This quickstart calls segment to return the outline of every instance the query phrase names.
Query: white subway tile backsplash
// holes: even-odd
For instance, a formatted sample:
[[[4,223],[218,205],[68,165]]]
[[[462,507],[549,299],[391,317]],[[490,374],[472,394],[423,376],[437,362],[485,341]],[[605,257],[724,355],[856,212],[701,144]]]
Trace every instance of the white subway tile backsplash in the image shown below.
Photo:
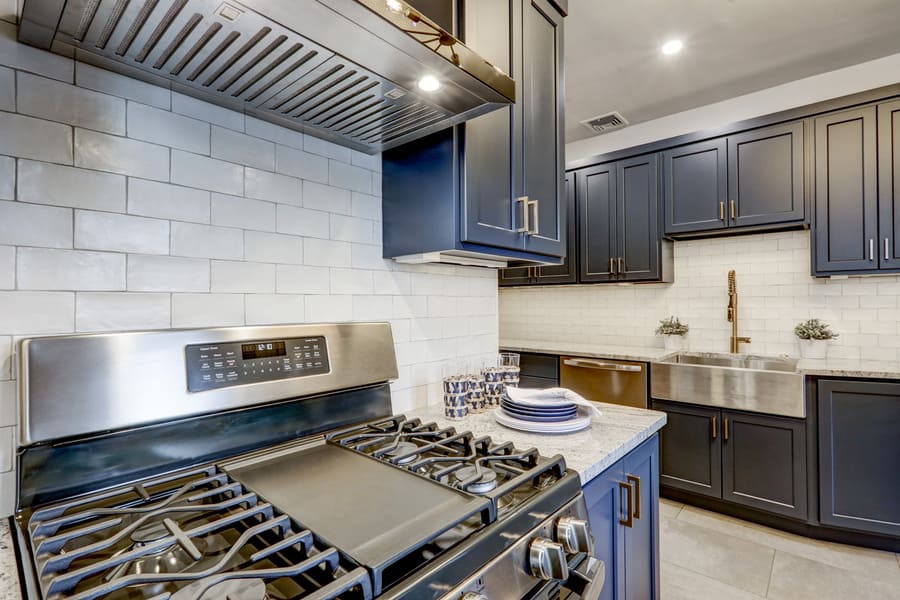
[[[201,190],[135,178],[128,178],[128,204],[127,211],[131,214],[166,219],[203,223],[210,223],[210,192]]]
[[[238,131],[244,131],[244,114],[222,107],[176,92],[172,96],[171,108],[173,112]]]
[[[73,79],[73,60],[20,43],[16,42],[16,26],[5,22],[0,22],[0,64],[12,68],[31,72],[71,83]]]
[[[13,290],[16,286],[16,247],[12,246],[0,246],[0,290]],[[0,379],[2,379],[2,368],[0,368]],[[2,339],[0,339],[0,349],[2,349]]]
[[[351,164],[357,166],[379,173],[382,171],[382,158],[380,154],[371,155],[355,150],[351,150]]]
[[[159,293],[99,293],[83,292],[76,295],[76,331],[81,332],[164,329],[171,327],[171,303],[169,294]]]
[[[277,205],[277,231],[281,233],[318,238],[328,238],[330,229],[329,218],[329,213],[325,212],[283,205]]]
[[[71,209],[14,202],[0,201],[0,244],[35,246],[50,248],[70,248],[74,245],[72,231],[73,217]]]
[[[274,324],[293,324],[305,322],[305,297],[301,295],[277,294],[249,294],[245,297],[246,309],[246,324],[251,325]]]
[[[304,264],[316,266],[347,267],[351,267],[351,248],[350,244],[343,242],[316,239],[312,238],[304,238]]]
[[[176,222],[171,223],[171,255],[176,256],[228,259],[242,259],[244,254],[243,243],[243,231],[235,228],[218,227]]]
[[[171,179],[172,183],[228,194],[239,195],[243,193],[243,167],[238,165],[177,150],[172,150],[172,162]]]
[[[14,381],[2,381],[0,384],[0,426],[7,427],[17,425],[17,405],[16,386]]]
[[[66,125],[51,122],[22,115],[0,112],[0,154],[24,158],[28,158],[64,164],[72,164],[73,159],[72,148],[72,128]]]
[[[184,258],[167,256],[129,255],[127,261],[127,287],[128,291],[151,292],[210,292],[210,262],[205,259]]]
[[[195,153],[208,155],[210,151],[210,127],[208,123],[173,113],[168,111],[134,102],[128,102],[128,120],[127,127],[128,137]]]
[[[213,126],[211,138],[211,156],[220,159],[264,170],[273,171],[275,167],[275,143],[221,127]]]
[[[17,255],[17,287],[21,290],[125,290],[125,268],[126,258],[124,254],[113,253],[36,248],[19,248]]]
[[[298,149],[302,149],[304,144],[304,134],[300,132],[285,128],[254,117],[247,116],[245,122],[245,129],[247,134],[274,142],[278,144]]]
[[[330,270],[326,267],[318,267],[280,264],[276,268],[276,290],[279,294],[283,293],[290,294],[328,294],[330,290]]]
[[[211,261],[211,291],[215,293],[275,293],[275,265],[234,261]]]
[[[11,69],[0,67],[0,110],[11,112],[15,112],[16,97],[15,76],[15,72]]]
[[[353,307],[352,296],[348,295],[343,296],[333,295],[310,295],[305,297],[305,314],[307,322],[339,322],[352,320],[353,316]]]
[[[116,212],[124,212],[126,201],[126,182],[124,176],[53,164],[20,159],[18,163],[18,200],[24,202]]]
[[[333,213],[350,214],[352,209],[351,198],[351,191],[333,187],[315,182],[303,181],[303,207]]]
[[[31,335],[74,332],[74,292],[36,292],[12,291],[10,292],[0,292],[0,331],[8,335]]]
[[[372,272],[353,269],[332,268],[331,273],[331,293],[336,294],[373,294],[373,276]]]
[[[236,326],[244,324],[244,295],[240,294],[172,294],[172,327],[178,328],[224,326]]]
[[[373,288],[375,294],[396,295],[409,295],[411,292],[410,277],[409,273],[394,271],[375,271],[373,274]]]
[[[96,92],[65,83],[19,71],[17,75],[17,106],[20,113],[95,130],[121,135],[125,134],[125,101],[119,98]]]
[[[169,149],[158,145],[76,128],[75,133],[75,166],[156,180],[167,181],[169,177]]]
[[[347,163],[351,163],[351,149],[344,147],[323,139],[310,135],[305,135],[303,149],[308,152]]]
[[[368,244],[374,243],[374,227],[375,223],[372,221],[342,215],[332,214],[330,224],[331,239],[336,240]]]
[[[254,262],[299,264],[303,264],[303,245],[301,237],[253,231],[244,231],[244,242],[245,260]]]
[[[276,204],[269,202],[249,199],[241,197],[213,193],[212,197],[211,210],[211,224],[216,225],[266,231],[276,231]]]
[[[0,336],[0,381],[8,380],[13,378],[12,369],[12,336]]]
[[[379,296],[353,295],[353,320],[360,321],[384,321],[390,319],[393,314],[393,304],[392,299],[388,296]]]
[[[352,205],[351,212],[352,216],[371,220],[381,222],[382,218],[382,203],[381,198],[373,195],[354,192],[352,194]]]
[[[280,144],[276,146],[276,172],[297,177],[301,179],[327,183],[329,175],[328,167],[329,159]]]
[[[125,99],[131,100],[169,110],[171,93],[168,89],[160,87],[102,69],[86,63],[75,62],[75,81],[77,85],[84,88],[98,91]]]
[[[10,157],[0,156],[0,200],[14,200],[16,189],[16,160]]]
[[[332,160],[329,163],[329,177],[328,181],[330,185],[358,192],[369,194],[376,193],[372,184],[373,183],[372,172],[368,170],[338,161]]]
[[[396,265],[392,260],[383,258],[382,253],[382,248],[380,244],[371,244],[351,243],[351,264],[353,268],[361,269],[380,270],[388,270],[392,268]]]
[[[302,191],[301,180],[291,177],[247,167],[245,171],[245,197],[273,202],[300,206],[302,202]]]
[[[14,465],[13,459],[15,454],[14,449],[14,445],[13,434],[16,428],[12,427],[0,427],[0,472],[7,472],[13,469]]]
[[[170,230],[168,221],[125,215],[77,210],[75,214],[75,248],[149,254],[169,254]]]

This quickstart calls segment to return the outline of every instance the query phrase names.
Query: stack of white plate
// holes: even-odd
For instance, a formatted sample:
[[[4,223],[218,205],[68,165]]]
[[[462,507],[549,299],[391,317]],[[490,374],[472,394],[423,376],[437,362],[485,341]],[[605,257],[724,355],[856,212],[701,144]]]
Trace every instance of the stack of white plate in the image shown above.
[[[494,413],[495,420],[502,425],[515,429],[535,433],[570,433],[578,431],[590,426],[592,411],[590,407],[579,406],[565,397],[545,398],[521,398],[513,401],[508,395],[504,394],[500,407]]]

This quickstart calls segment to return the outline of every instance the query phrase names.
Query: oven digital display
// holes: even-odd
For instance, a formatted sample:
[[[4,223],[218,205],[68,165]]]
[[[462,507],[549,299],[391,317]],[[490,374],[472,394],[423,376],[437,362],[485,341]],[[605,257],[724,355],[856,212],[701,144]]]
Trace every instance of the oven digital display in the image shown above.
[[[250,360],[269,357],[282,356],[286,356],[286,345],[284,341],[270,341],[266,342],[258,342],[241,345],[243,360]]]

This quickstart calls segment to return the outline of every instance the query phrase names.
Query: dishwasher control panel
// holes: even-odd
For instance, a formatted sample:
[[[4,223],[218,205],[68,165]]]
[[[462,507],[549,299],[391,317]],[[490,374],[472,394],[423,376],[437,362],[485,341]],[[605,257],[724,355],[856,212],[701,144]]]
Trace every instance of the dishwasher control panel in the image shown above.
[[[330,371],[326,340],[323,336],[310,337],[186,345],[187,384],[189,392],[198,392],[232,386],[323,374]]]

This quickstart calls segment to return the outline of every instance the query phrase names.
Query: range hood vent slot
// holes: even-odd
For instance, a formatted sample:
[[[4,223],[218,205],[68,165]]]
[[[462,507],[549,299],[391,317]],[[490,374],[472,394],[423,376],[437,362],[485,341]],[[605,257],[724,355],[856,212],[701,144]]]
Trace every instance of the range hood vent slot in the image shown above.
[[[212,0],[68,0],[51,28],[38,26],[53,0],[30,0],[26,3],[19,34],[20,40],[57,51],[75,53],[76,58],[158,84],[373,154],[514,102],[514,82],[403,2],[388,3],[399,12],[373,0],[251,0],[241,3]],[[416,89],[417,79],[427,74],[439,77],[443,87],[433,95]],[[431,29],[439,32],[440,48],[429,47],[421,34]],[[402,30],[402,17],[416,23],[412,33]]]

